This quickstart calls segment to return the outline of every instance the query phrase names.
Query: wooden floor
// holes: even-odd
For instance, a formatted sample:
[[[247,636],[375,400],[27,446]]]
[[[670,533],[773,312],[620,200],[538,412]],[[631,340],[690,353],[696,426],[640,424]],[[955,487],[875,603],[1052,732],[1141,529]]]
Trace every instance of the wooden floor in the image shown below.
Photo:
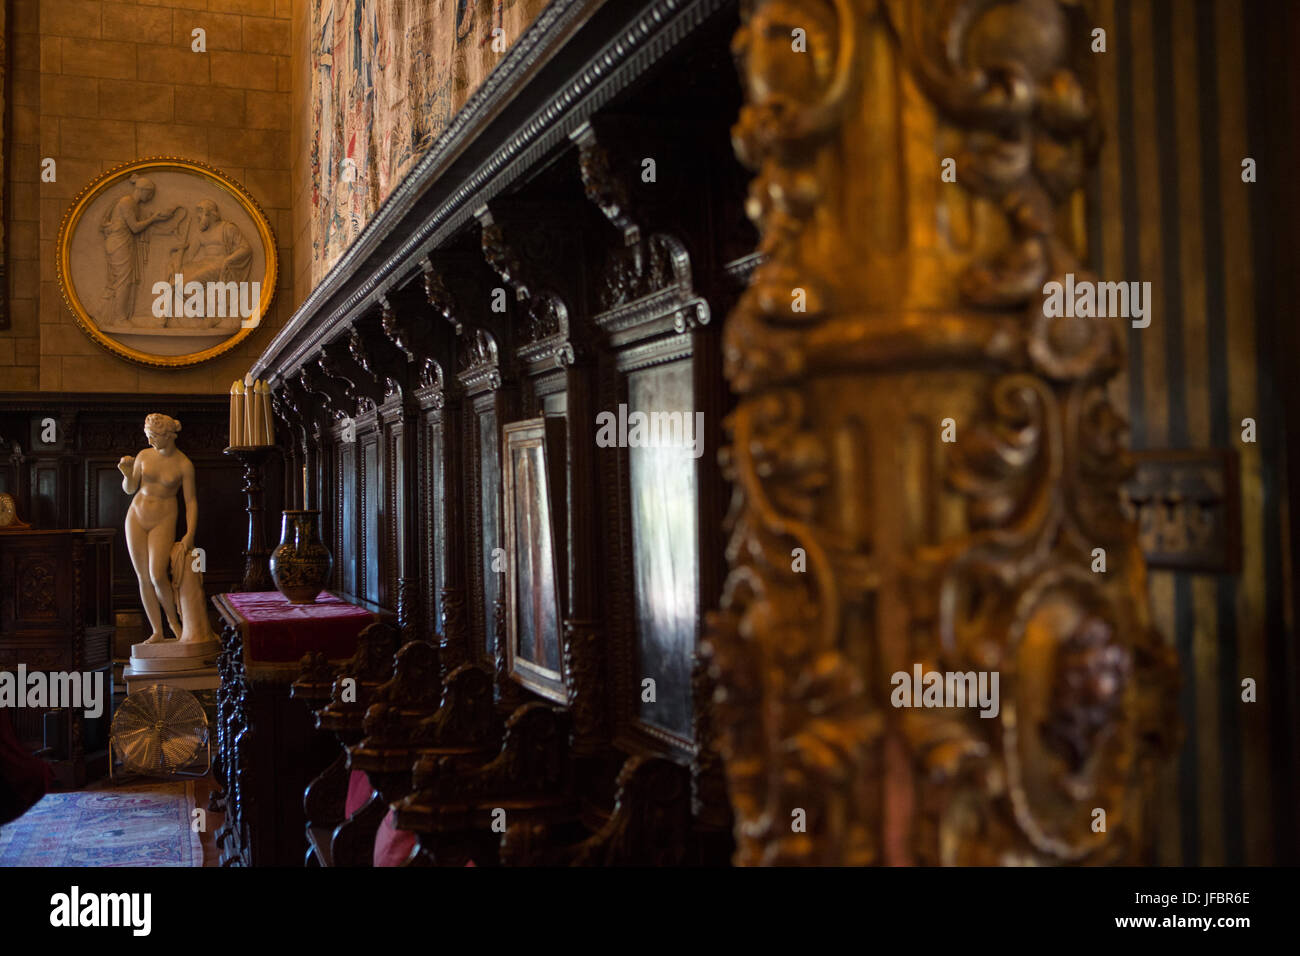
[[[195,786],[196,806],[206,811],[207,815],[206,826],[200,835],[203,847],[203,867],[217,867],[219,857],[215,844],[215,834],[224,820],[224,814],[207,810],[211,793],[218,788],[210,773],[197,781]]]

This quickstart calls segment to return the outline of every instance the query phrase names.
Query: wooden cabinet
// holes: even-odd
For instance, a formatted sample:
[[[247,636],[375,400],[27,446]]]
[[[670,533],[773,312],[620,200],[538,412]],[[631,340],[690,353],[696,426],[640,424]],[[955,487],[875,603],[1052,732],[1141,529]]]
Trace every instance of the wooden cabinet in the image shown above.
[[[276,592],[218,594],[211,599],[222,621],[222,650],[217,661],[222,683],[218,692],[215,773],[222,792],[214,804],[227,814],[215,837],[222,866],[300,866],[307,851],[303,795],[307,784],[337,756],[337,744],[314,727],[310,713],[290,697],[289,687],[300,671],[300,660],[307,651],[325,652],[330,659],[345,659],[353,653],[358,635],[366,625],[387,616],[374,606],[361,607],[330,597],[331,620],[320,621],[312,612],[326,605],[291,606]]]
[[[19,737],[54,761],[55,775],[63,786],[79,786],[106,769],[108,732],[112,709],[112,647],[114,631],[112,610],[113,544],[116,529],[24,530],[0,532],[0,670],[51,673],[91,674],[94,681],[100,681],[102,712],[94,718],[85,717],[85,708],[15,707],[12,712]]]

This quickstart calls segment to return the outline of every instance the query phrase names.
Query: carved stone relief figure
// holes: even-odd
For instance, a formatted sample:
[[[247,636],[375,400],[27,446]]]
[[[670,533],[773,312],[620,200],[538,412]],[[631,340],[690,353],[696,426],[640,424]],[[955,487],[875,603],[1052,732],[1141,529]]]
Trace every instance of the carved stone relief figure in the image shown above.
[[[100,224],[100,231],[104,237],[106,276],[100,309],[96,317],[105,326],[129,325],[133,323],[137,290],[145,276],[148,252],[147,231],[152,227],[173,217],[180,207],[143,214],[141,207],[153,199],[156,189],[150,177],[131,176],[126,192],[107,209]]]

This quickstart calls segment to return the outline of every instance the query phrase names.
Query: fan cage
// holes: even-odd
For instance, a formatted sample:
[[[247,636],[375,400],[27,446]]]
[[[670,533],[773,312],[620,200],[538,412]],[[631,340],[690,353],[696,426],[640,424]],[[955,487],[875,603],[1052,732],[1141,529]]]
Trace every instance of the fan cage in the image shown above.
[[[166,777],[206,775],[211,768],[211,742],[208,718],[198,699],[187,690],[160,683],[139,690],[127,696],[116,710],[111,724],[109,746],[110,780],[120,774]]]

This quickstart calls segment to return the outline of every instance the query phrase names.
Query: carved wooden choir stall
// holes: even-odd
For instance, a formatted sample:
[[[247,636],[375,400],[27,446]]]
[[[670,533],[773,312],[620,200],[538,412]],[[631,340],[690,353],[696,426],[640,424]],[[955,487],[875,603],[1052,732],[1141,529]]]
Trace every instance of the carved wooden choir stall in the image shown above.
[[[320,509],[338,596],[394,614],[362,631],[350,653],[315,649],[304,657],[292,694],[331,748],[311,769],[300,849],[313,864],[366,865],[396,845],[411,865],[1003,862],[1137,860],[1146,768],[1170,744],[1171,662],[1145,619],[1143,560],[1117,502],[1126,462],[1104,386],[1119,367],[1122,342],[1107,322],[1051,323],[1033,310],[1032,293],[1049,276],[1082,271],[1072,200],[1094,137],[1094,117],[1071,60],[1083,34],[1064,3],[1021,4],[999,22],[957,17],[954,4],[758,1],[741,13],[724,0],[662,0],[632,5],[557,0],[547,8],[255,364],[286,427],[286,501]],[[954,670],[1002,669],[1002,718],[889,708],[890,674],[920,661]],[[1102,667],[1118,676],[1105,700],[1056,692]],[[239,793],[239,768],[226,765],[228,802],[269,800],[265,782]],[[940,182],[938,143],[958,150],[961,186]],[[1084,807],[1111,807],[1110,832],[1097,840]],[[986,149],[995,132],[1026,154],[1015,164]],[[231,711],[222,733],[262,733],[262,724]],[[1093,546],[1110,550],[1112,574],[1087,572]],[[806,28],[813,55],[791,56],[791,26]],[[938,439],[944,418],[971,437],[953,446]]]

